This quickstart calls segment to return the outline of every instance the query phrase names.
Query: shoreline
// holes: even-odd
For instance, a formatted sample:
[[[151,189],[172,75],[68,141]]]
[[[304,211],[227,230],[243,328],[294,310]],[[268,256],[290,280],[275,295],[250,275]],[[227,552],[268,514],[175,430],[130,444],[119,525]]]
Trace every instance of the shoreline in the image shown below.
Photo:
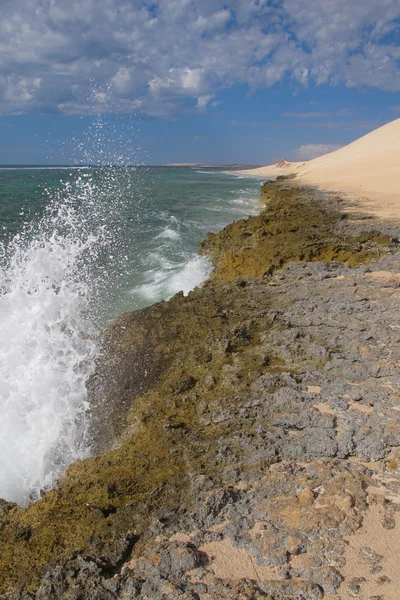
[[[273,181],[285,180],[289,180],[300,186],[309,187],[331,196],[335,195],[353,205],[353,210],[357,212],[362,212],[369,215],[389,221],[400,223],[400,209],[398,201],[399,197],[399,193],[384,193],[377,191],[363,190],[363,182],[356,185],[347,185],[340,182],[325,180],[319,183],[313,180],[312,176],[305,177],[297,172],[296,168],[274,169],[267,167],[263,167],[259,169],[253,169],[241,171],[235,171],[236,176],[244,176],[262,180],[266,178],[272,178]]]
[[[363,530],[363,521],[377,530],[381,518],[385,522],[377,542],[398,526],[396,508],[398,500],[400,429],[392,411],[400,382],[396,379],[396,322],[399,255],[394,242],[399,230],[372,219],[358,219],[343,211],[343,204],[318,191],[292,186],[295,181],[263,185],[261,193],[266,208],[258,215],[232,223],[200,244],[200,251],[210,256],[216,266],[210,279],[184,297],[182,293],[142,310],[122,315],[103,332],[104,351],[95,376],[89,387],[102,454],[73,464],[57,486],[39,502],[23,510],[10,503],[0,504],[0,542],[4,551],[0,594],[19,587],[39,598],[67,598],[74,585],[89,598],[163,598],[178,598],[184,589],[191,597],[236,598],[255,593],[261,598],[353,598],[349,584],[367,590],[384,585],[387,600],[398,585],[377,545],[359,565],[357,546],[343,542]],[[227,566],[240,560],[239,578]]]
[[[400,119],[396,119],[345,146],[335,151],[304,162],[291,162],[284,160],[277,163],[256,169],[243,171],[248,176],[281,177],[285,178],[295,176],[295,181],[300,185],[306,185],[313,186],[328,193],[335,193],[357,203],[363,210],[383,219],[395,219],[400,222],[400,188],[399,167],[400,145]]]

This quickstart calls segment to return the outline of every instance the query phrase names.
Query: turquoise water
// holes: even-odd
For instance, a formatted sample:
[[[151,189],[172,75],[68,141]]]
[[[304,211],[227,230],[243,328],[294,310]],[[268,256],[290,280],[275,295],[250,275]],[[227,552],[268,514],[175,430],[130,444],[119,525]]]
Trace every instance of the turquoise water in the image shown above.
[[[111,243],[102,249],[96,260],[90,265],[93,287],[92,314],[98,327],[123,312],[143,307],[161,299],[166,299],[182,289],[186,293],[209,274],[209,265],[197,256],[197,245],[209,231],[217,231],[233,220],[258,212],[259,183],[253,179],[237,177],[220,169],[209,169],[170,167],[80,169],[62,168],[0,169],[0,242],[6,243],[20,231],[28,238],[36,234],[28,229],[43,216],[45,208],[57,192],[66,195],[65,186],[82,178],[98,188],[93,198],[97,206],[81,216],[96,225],[103,221],[108,231]]]
[[[100,349],[98,334],[102,327],[121,313],[139,308],[169,297],[181,290],[186,294],[208,276],[212,267],[206,258],[197,256],[197,244],[210,231],[216,231],[233,220],[258,211],[259,182],[213,169],[177,168],[85,168],[0,169],[0,412],[0,497],[25,505],[40,496],[41,490],[50,488],[71,462],[91,455],[90,422],[90,406],[87,400],[86,382],[93,373]]]

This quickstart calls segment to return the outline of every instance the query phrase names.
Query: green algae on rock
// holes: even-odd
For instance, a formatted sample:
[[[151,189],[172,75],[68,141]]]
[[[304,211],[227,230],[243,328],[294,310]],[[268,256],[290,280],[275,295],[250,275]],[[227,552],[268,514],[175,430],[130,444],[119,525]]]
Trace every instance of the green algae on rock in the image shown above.
[[[375,259],[380,255],[376,244],[390,244],[388,236],[364,232],[354,237],[347,235],[339,225],[344,215],[331,203],[324,204],[304,189],[265,182],[261,189],[261,200],[266,206],[259,215],[230,224],[217,234],[211,233],[199,246],[200,253],[210,256],[215,268],[211,278],[229,280],[239,277],[261,277],[272,273],[286,263],[292,261],[331,261],[346,262],[352,266]]]
[[[337,261],[359,264],[380,256],[388,239],[375,232],[352,235],[341,225],[341,214],[330,205],[321,205],[300,190],[267,184],[262,191],[268,207],[258,216],[231,225],[219,234],[210,236],[204,246],[217,265],[212,279],[185,297],[179,293],[170,300],[120,317],[103,332],[104,351],[89,387],[98,455],[72,465],[58,485],[41,500],[23,510],[14,505],[0,505],[0,594],[12,589],[23,589],[34,594],[50,564],[63,565],[78,555],[94,563],[104,579],[119,575],[121,567],[131,556],[139,558],[156,545],[161,530],[210,527],[224,507],[239,500],[241,486],[263,479],[270,466],[283,461],[308,462],[357,456],[362,460],[380,460],[398,440],[398,429],[385,404],[375,420],[355,413],[356,433],[340,413],[351,386],[345,381],[367,381],[381,354],[363,372],[353,345],[362,342],[364,311],[369,319],[363,289],[357,297],[353,283],[358,275]],[[336,412],[320,410],[321,396],[307,390],[307,385],[323,384]],[[357,513],[338,516],[351,532],[357,527]],[[223,500],[214,500],[203,517],[204,493]],[[352,326],[350,337],[340,327],[344,314]],[[289,261],[296,261],[272,278],[268,275]],[[369,476],[363,472],[357,476],[357,490]],[[355,504],[361,509],[365,498],[361,490]],[[300,467],[288,467],[285,480]],[[345,372],[347,360],[352,363],[353,374]],[[319,263],[333,259],[338,262],[325,265]],[[351,340],[357,331],[361,342]],[[278,555],[283,562],[286,549]],[[351,311],[355,301],[359,311]]]

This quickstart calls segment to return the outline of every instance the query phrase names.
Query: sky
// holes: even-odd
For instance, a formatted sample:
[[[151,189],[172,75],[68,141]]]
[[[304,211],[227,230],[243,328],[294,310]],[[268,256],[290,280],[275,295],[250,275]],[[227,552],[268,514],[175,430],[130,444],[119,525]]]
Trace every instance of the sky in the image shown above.
[[[268,164],[282,159],[306,160],[333,150],[400,116],[400,0],[167,0],[151,1],[129,0],[0,0],[0,164],[57,164],[110,162],[157,164],[183,162]]]

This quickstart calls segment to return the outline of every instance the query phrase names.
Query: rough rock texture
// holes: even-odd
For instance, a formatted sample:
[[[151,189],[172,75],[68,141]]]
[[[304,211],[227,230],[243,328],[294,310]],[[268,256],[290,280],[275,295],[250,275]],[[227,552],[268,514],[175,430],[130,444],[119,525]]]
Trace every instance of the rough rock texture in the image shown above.
[[[272,182],[266,182],[261,189],[261,199],[267,208],[258,215],[230,224],[221,232],[208,234],[207,239],[199,245],[200,252],[210,256],[216,265],[211,278],[221,280],[230,280],[240,277],[258,277],[270,274],[290,261],[331,261],[346,262],[352,266],[368,262],[379,257],[379,245],[387,245],[391,238],[371,229],[367,230],[347,223],[348,214],[338,212],[338,205],[326,199],[323,194],[295,187],[278,186]]]
[[[206,243],[216,264],[216,275],[200,289],[121,317],[103,333],[104,353],[90,387],[99,455],[71,466],[57,488],[24,510],[7,502],[0,505],[0,596],[14,600],[143,598],[148,600],[241,598],[300,599],[341,598],[344,583],[355,593],[363,587],[363,581],[342,582],[347,537],[359,529],[372,496],[369,491],[378,485],[386,498],[384,527],[396,527],[394,502],[399,486],[398,448],[400,444],[399,401],[400,328],[397,322],[400,306],[400,256],[390,239],[397,238],[395,228],[370,222],[342,219],[334,203],[301,192],[282,187],[268,185],[267,210],[259,216],[232,225]],[[238,579],[222,567],[222,548],[241,558],[242,572]],[[366,550],[362,560],[376,561],[375,552]]]

